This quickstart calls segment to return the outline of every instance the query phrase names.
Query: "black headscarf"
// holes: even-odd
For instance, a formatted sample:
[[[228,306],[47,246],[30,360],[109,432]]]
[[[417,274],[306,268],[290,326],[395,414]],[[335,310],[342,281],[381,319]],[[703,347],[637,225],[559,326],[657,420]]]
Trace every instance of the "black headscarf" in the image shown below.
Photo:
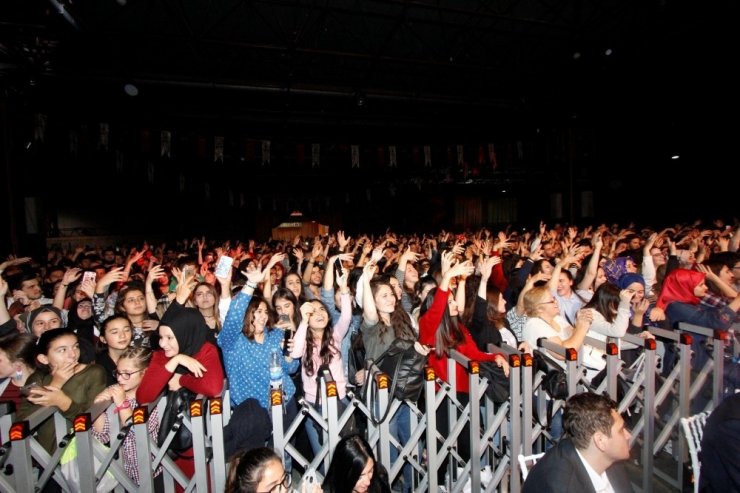
[[[168,326],[172,331],[178,343],[180,354],[184,354],[192,357],[212,338],[211,330],[199,310],[194,308],[174,307],[174,302],[161,319],[160,325]],[[175,372],[179,373],[186,373],[189,371],[180,365]]]

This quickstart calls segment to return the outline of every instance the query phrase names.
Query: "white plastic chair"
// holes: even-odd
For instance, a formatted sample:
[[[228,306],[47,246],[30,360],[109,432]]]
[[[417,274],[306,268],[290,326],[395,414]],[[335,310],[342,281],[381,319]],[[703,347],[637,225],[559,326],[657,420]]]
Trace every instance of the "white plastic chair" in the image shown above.
[[[518,454],[518,461],[520,468],[523,480],[526,480],[529,470],[545,453],[534,454],[526,456],[522,454]]]
[[[698,493],[699,487],[700,468],[701,466],[698,454],[701,450],[701,442],[703,435],[703,431],[708,413],[703,412],[686,418],[681,418],[680,421],[688,444],[694,479],[694,493]]]

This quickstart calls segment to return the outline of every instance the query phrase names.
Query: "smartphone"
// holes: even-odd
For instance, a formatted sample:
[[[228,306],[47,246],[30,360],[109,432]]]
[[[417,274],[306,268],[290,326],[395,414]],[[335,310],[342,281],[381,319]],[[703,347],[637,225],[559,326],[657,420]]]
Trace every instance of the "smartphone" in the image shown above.
[[[290,322],[290,316],[286,314],[283,314],[279,315],[279,322]]]
[[[334,264],[334,270],[335,278],[341,276],[343,272],[343,269],[342,264],[339,258],[336,258]]]
[[[185,277],[189,277],[194,275],[195,271],[195,267],[191,265],[185,265],[183,269],[183,273]]]
[[[215,271],[215,275],[219,277],[223,277],[230,278],[231,274],[232,265],[234,260],[233,257],[222,255],[219,259]]]
[[[21,395],[26,396],[26,397],[30,395],[31,390],[36,387],[38,387],[38,383],[34,382],[32,383],[21,387],[19,391],[20,391]]]
[[[284,357],[289,355],[288,345],[288,341],[293,338],[294,332],[293,330],[289,328],[284,331],[284,336],[283,353]],[[286,320],[289,320],[289,317],[286,315],[281,315],[280,317],[282,322],[282,317],[286,317]]]
[[[83,283],[88,280],[91,280],[92,282],[96,282],[96,272],[92,271],[85,271],[83,275],[82,281]]]

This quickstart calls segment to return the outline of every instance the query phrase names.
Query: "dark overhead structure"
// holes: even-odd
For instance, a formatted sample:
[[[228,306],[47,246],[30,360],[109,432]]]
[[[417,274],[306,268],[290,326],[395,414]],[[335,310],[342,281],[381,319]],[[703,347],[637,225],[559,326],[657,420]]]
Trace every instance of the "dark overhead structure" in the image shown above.
[[[292,208],[331,208],[347,198],[323,187],[327,174],[363,182],[351,196],[406,195],[410,189],[449,184],[442,192],[459,197],[458,186],[469,185],[462,195],[519,195],[519,202],[481,203],[479,221],[529,220],[551,210],[553,192],[562,194],[561,219],[570,220],[613,212],[607,204],[623,196],[633,174],[664,180],[676,165],[668,156],[676,154],[694,166],[726,157],[721,143],[731,135],[708,116],[737,108],[735,65],[737,2],[726,0],[706,5],[668,0],[541,1],[405,0],[308,1],[184,0],[4,0],[0,13],[0,84],[9,151],[7,166],[46,159],[42,151],[29,157],[22,148],[33,139],[36,115],[42,114],[56,152],[70,146],[53,136],[109,123],[111,146],[127,154],[125,159],[146,168],[146,156],[134,156],[142,146],[138,135],[147,128],[158,150],[161,130],[172,131],[173,162],[185,164],[206,135],[211,157],[214,136],[225,136],[222,163],[233,183],[255,178],[278,181],[274,207],[266,196],[259,203],[279,216]],[[255,165],[235,181],[232,168],[251,160],[244,139],[273,141],[271,167]],[[543,197],[531,213],[524,208],[523,191],[534,190]],[[215,180],[212,189],[232,196],[228,204],[239,204],[239,191]],[[322,167],[310,170],[311,143],[321,143]],[[21,197],[30,195],[28,180],[9,170]],[[361,172],[350,167],[350,145],[360,145]],[[472,225],[455,210],[439,214],[457,225]],[[518,217],[490,215],[486,210],[510,207],[520,211]],[[397,146],[399,169],[386,168],[391,145]],[[421,165],[424,145],[431,145],[432,168]],[[298,193],[310,177],[317,177],[314,194]],[[495,144],[499,163],[493,167],[487,144]],[[457,145],[464,145],[463,164],[457,157]],[[156,156],[154,180],[157,184],[160,156]],[[297,164],[303,151],[309,164]],[[366,163],[380,163],[371,174]],[[88,158],[105,163],[105,155]],[[54,201],[54,189],[44,193]]]

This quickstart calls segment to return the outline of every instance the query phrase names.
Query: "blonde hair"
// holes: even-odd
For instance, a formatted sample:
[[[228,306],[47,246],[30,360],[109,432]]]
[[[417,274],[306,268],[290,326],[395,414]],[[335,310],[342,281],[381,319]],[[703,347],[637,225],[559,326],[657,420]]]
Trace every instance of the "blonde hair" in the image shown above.
[[[137,369],[142,369],[147,368],[151,360],[152,356],[152,352],[150,348],[142,347],[128,347],[119,357],[119,361],[122,359],[129,359],[133,360],[135,365]]]
[[[523,301],[525,313],[530,317],[536,317],[538,314],[543,299],[549,294],[549,290],[547,286],[540,286],[532,289],[525,294]]]

